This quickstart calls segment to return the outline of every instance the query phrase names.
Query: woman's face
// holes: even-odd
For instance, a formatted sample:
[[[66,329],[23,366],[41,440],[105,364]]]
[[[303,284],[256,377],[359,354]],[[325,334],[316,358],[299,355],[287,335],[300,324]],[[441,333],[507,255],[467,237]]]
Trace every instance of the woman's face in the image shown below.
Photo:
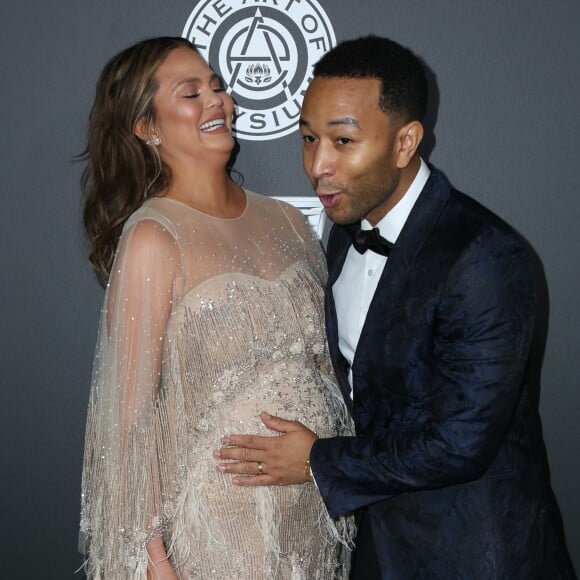
[[[232,98],[223,89],[219,78],[209,67],[200,55],[187,47],[180,47],[173,50],[159,66],[155,76],[159,86],[154,98],[155,118],[155,133],[161,142],[158,148],[162,159],[174,168],[181,162],[191,163],[192,158],[206,162],[213,156],[228,160],[234,145],[234,140],[231,133],[232,118],[234,107]]]

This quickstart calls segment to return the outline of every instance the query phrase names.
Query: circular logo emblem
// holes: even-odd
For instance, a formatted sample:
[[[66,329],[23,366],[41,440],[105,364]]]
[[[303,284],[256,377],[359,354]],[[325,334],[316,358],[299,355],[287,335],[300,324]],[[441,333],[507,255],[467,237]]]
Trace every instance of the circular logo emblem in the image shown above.
[[[228,92],[232,95],[238,109],[233,128],[237,137],[248,140],[269,140],[289,134],[296,129],[303,97],[311,77],[312,68],[322,55],[336,44],[333,28],[328,18],[316,0],[201,0],[196,6],[187,20],[182,36],[194,43],[213,69],[221,76]]]

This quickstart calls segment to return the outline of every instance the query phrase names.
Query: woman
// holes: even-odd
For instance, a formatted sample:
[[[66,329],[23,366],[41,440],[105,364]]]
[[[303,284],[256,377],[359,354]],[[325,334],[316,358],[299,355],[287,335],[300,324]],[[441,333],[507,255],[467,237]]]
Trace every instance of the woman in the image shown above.
[[[188,41],[177,37],[145,40],[113,57],[101,74],[90,119],[83,186],[86,197],[84,219],[91,247],[91,261],[97,276],[107,287],[95,360],[88,415],[83,481],[81,527],[88,543],[86,570],[90,578],[330,578],[347,576],[350,522],[330,520],[314,484],[277,488],[235,488],[218,469],[211,453],[228,432],[264,430],[258,415],[262,409],[301,420],[325,437],[350,430],[339,392],[329,379],[322,304],[323,257],[301,213],[284,203],[243,190],[230,179],[226,168],[234,146],[231,130],[233,103],[216,76]]]

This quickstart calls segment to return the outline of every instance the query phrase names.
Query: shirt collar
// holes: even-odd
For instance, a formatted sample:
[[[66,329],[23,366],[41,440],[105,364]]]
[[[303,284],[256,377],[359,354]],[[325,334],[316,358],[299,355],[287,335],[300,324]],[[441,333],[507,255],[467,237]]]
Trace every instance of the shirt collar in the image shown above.
[[[421,163],[418,171],[410,186],[401,199],[376,225],[383,237],[394,243],[398,237],[413,207],[425,185],[430,175],[430,170],[427,164],[420,158]],[[363,219],[361,223],[361,228],[365,230],[372,229],[371,225],[367,220]]]

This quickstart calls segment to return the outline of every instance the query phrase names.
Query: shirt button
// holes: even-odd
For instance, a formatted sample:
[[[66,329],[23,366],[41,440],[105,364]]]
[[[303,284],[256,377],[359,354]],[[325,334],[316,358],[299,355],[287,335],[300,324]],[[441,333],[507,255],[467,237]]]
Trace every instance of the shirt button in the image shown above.
[[[370,278],[373,274],[373,269],[368,269],[367,274]]]

